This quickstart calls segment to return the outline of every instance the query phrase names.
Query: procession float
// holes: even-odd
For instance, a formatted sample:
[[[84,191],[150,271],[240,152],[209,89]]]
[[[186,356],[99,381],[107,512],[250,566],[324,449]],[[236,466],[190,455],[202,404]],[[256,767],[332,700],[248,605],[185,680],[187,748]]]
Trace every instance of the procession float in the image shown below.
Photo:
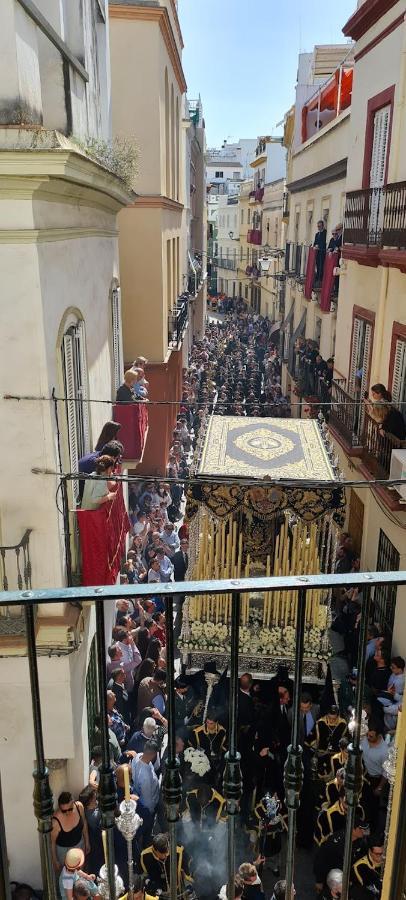
[[[271,575],[300,575],[326,573],[334,570],[338,530],[343,518],[344,494],[338,466],[323,417],[318,421],[307,419],[251,418],[212,416],[195,458],[194,483],[188,494],[187,515],[190,525],[190,556],[188,577],[201,580]],[[261,593],[253,592],[242,596],[240,630],[240,669],[265,675],[275,672],[280,664],[293,668],[296,631],[297,592],[278,591]],[[213,661],[221,668],[226,665],[230,650],[231,594],[186,597],[180,645],[184,664],[190,669],[201,669],[206,662]],[[307,594],[304,676],[309,681],[322,679],[329,652],[328,631],[331,619],[331,591],[313,590]],[[311,486],[303,486],[303,481],[312,482]]]

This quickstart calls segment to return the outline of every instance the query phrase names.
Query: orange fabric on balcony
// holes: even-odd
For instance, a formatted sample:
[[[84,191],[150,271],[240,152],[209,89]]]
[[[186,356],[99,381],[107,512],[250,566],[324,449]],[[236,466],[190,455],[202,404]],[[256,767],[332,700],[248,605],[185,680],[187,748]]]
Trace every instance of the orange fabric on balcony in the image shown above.
[[[77,515],[80,537],[82,560],[82,578],[81,582],[83,586],[91,586],[115,584],[120,570],[121,561],[125,551],[125,539],[131,525],[124,502],[121,482],[119,483],[114,500],[106,503],[96,510],[78,510]]]
[[[312,293],[314,282],[316,267],[317,247],[310,247],[308,255],[306,273],[304,288],[304,297],[310,300],[312,297]]]
[[[328,81],[317,95],[302,107],[302,140],[304,143],[307,139],[307,116],[310,111],[317,110],[320,102],[320,113],[329,110],[333,111],[337,109],[337,114],[349,107],[351,103],[353,76],[353,69],[343,69],[341,75],[341,87],[340,84],[340,69],[336,70],[333,77]]]
[[[141,461],[143,455],[148,427],[148,404],[141,402],[134,402],[127,404],[115,404],[113,408],[113,413],[114,421],[120,423],[122,427],[121,428],[117,438],[124,444],[124,459]]]

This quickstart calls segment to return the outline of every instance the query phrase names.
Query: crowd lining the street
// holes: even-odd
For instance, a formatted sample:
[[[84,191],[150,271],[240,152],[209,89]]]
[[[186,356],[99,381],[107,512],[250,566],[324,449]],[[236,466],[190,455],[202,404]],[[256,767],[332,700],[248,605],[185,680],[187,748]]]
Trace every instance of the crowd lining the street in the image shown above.
[[[167,466],[170,482],[150,480],[130,484],[131,540],[121,576],[122,583],[184,582],[188,567],[188,524],[183,520],[184,488],[193,452],[210,413],[234,415],[289,415],[289,409],[281,391],[279,352],[270,339],[270,320],[247,312],[245,301],[235,301],[222,320],[208,323],[203,340],[193,343],[188,368],[183,370],[183,389]],[[169,844],[161,783],[167,760],[166,627],[164,603],[157,597],[142,601],[117,600],[116,616],[108,652],[106,688],[111,759],[115,775],[118,803],[124,799],[126,772],[143,822],[134,840],[133,852],[137,874],[135,896],[169,894]],[[315,896],[327,900],[340,897],[346,820],[345,769],[357,678],[356,666],[362,594],[357,587],[335,593],[332,638],[341,642],[338,652],[343,658],[343,674],[337,700],[328,674],[323,691],[312,685],[300,698],[300,742],[303,748],[304,779],[297,822],[297,844],[313,854]],[[178,828],[178,895],[227,899],[226,838],[227,811],[222,789],[228,734],[228,675],[217,671],[215,663],[206,663],[203,670],[189,675],[182,670],[175,680],[176,747],[183,781],[181,817]],[[264,900],[270,891],[274,900],[286,896],[282,877],[287,819],[283,774],[291,734],[293,685],[287,669],[281,665],[273,678],[257,680],[248,672],[240,675],[238,698],[238,742],[243,782],[236,853],[235,896],[248,900]],[[350,900],[380,898],[385,824],[389,786],[384,768],[403,698],[405,661],[399,656],[391,657],[389,642],[377,624],[371,622],[368,639],[364,707],[367,729],[362,741],[363,785],[353,833]],[[53,819],[52,852],[62,900],[98,894],[95,877],[103,863],[101,819],[97,801],[101,756],[99,720],[93,722],[93,746],[88,782],[76,801],[69,790],[61,792]],[[120,461],[122,450],[115,422],[106,423],[94,452],[80,461],[80,471],[106,474],[103,491],[88,490],[85,480],[81,508],[92,509],[114,496],[115,485],[107,480]],[[146,397],[145,360],[137,359],[134,365],[135,381],[128,373],[116,399],[126,401],[136,385],[138,399]],[[338,547],[336,572],[356,572],[360,568],[350,535],[343,533]],[[127,847],[119,831],[115,829],[115,859],[124,882],[128,886]],[[321,372],[319,352],[304,344],[304,353]],[[180,634],[183,598],[179,593],[174,638]],[[323,368],[323,377],[328,377],[330,359]],[[208,703],[207,683],[214,684]]]

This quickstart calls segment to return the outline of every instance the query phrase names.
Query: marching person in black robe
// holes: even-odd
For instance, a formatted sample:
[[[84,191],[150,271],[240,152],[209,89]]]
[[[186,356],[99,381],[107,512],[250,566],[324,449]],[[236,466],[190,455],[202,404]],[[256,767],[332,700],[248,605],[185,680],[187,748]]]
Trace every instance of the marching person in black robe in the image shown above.
[[[158,834],[153,837],[152,844],[141,852],[140,862],[141,870],[147,877],[148,893],[153,893],[160,892],[168,897],[170,890],[170,870],[169,847],[169,839],[167,834]],[[189,861],[188,856],[183,846],[177,846],[177,882],[178,896],[184,892],[185,886],[193,882],[189,867]]]

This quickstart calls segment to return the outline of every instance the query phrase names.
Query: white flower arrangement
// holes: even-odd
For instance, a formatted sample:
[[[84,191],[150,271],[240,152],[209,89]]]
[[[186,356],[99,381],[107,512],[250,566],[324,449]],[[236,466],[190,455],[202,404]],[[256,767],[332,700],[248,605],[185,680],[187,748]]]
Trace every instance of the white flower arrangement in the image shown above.
[[[193,773],[203,777],[211,768],[210,762],[207,756],[203,750],[187,747],[184,752],[184,760],[190,764],[191,770]]]
[[[241,625],[239,631],[239,652],[243,655],[264,656],[268,657],[277,656],[294,656],[296,644],[296,628],[292,625],[264,627],[262,621],[258,624]],[[190,626],[188,637],[181,638],[180,645],[183,650],[190,651],[211,651],[217,653],[229,653],[231,646],[231,635],[229,626],[224,623],[205,622],[193,621]],[[304,641],[304,651],[306,656],[315,659],[324,659],[328,651],[325,628],[313,626],[306,629]]]

